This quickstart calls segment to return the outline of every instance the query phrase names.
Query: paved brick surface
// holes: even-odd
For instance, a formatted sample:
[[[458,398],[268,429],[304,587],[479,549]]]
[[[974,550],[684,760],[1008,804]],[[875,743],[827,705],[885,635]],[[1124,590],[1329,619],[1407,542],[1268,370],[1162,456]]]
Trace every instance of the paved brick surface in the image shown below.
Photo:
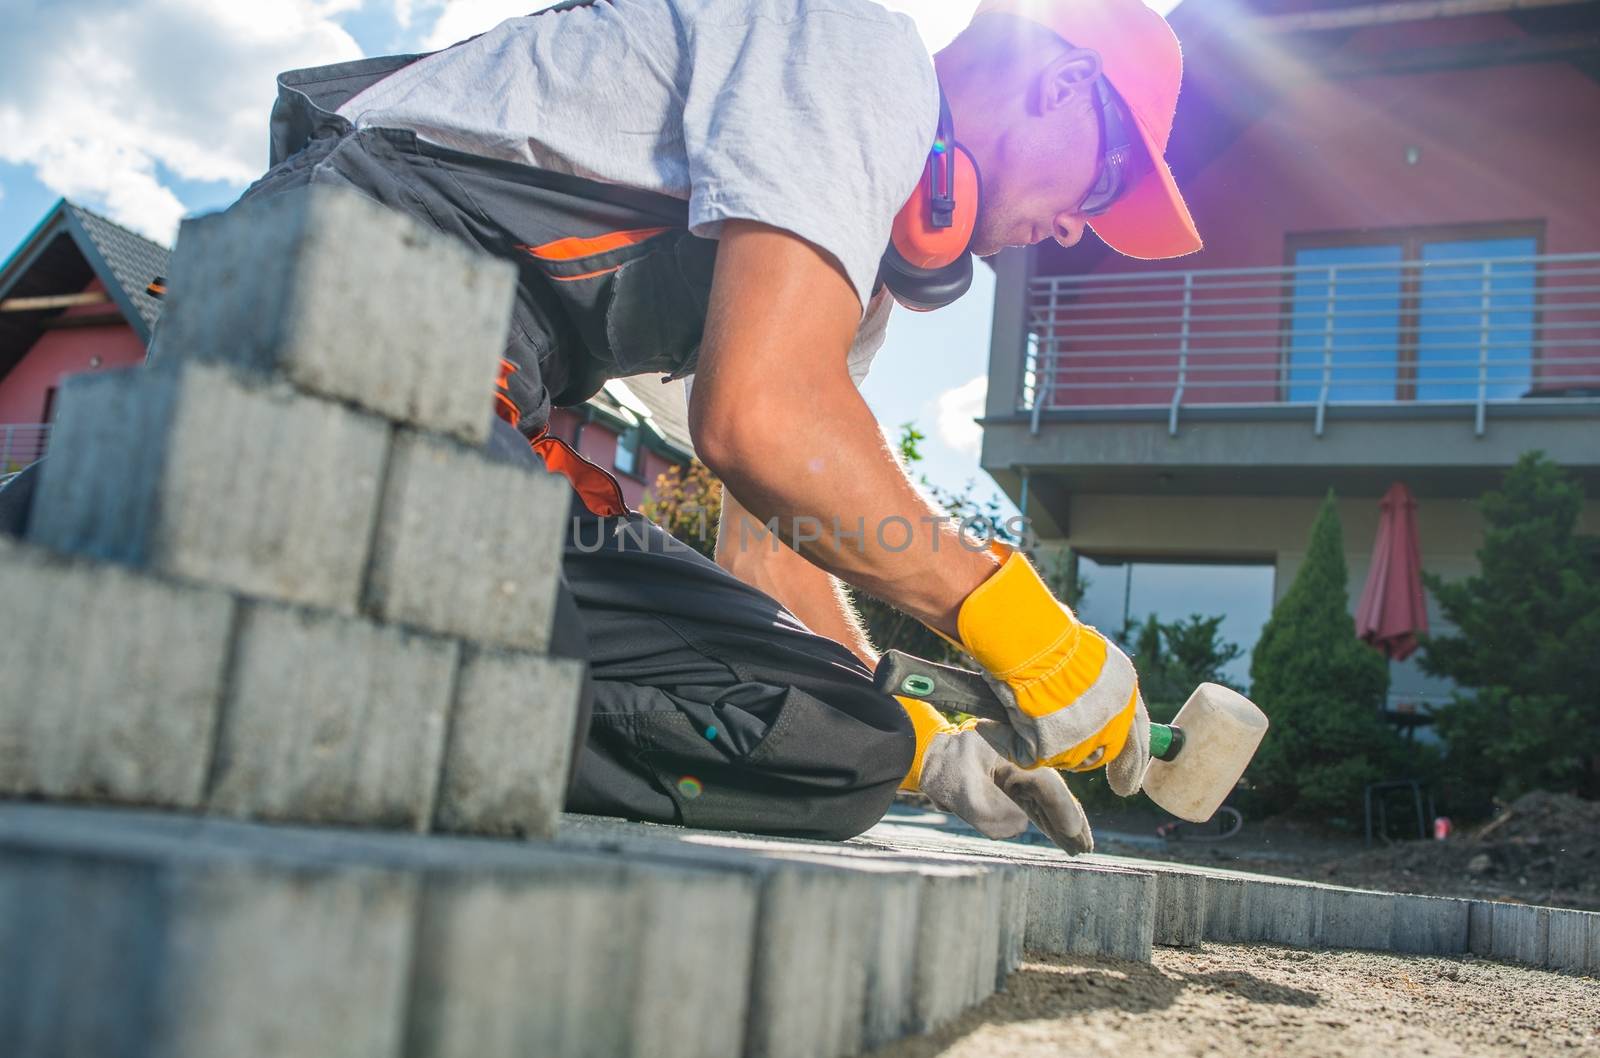
[[[745,1029],[757,904],[753,881],[738,871],[709,871],[539,844],[232,822],[127,811],[0,803],[0,1054],[129,1058],[280,1058],[284,1055],[499,1058],[609,1056],[624,1058],[738,1058]]]
[[[681,829],[570,815],[563,817],[559,842],[564,846],[605,849],[630,857],[747,873],[757,879],[761,894],[745,1052],[751,1055],[844,1056],[911,1031],[937,1026],[995,990],[998,964],[1011,954],[1007,935],[1021,911],[1013,885],[1016,874],[1000,864],[991,872],[834,843],[786,840]],[[943,920],[957,903],[965,909],[957,923]]]

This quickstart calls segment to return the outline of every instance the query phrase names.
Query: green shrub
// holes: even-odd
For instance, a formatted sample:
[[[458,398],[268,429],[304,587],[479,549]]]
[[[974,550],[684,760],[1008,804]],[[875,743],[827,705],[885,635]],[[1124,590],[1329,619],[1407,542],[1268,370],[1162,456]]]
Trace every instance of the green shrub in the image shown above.
[[[1330,491],[1313,526],[1305,560],[1288,591],[1276,605],[1254,649],[1251,668],[1251,697],[1267,714],[1272,724],[1248,773],[1251,811],[1283,811],[1328,822],[1359,818],[1366,783],[1401,777],[1407,762],[1404,746],[1394,729],[1380,717],[1388,686],[1388,660],[1358,639],[1348,607],[1348,576],[1336,503]]]
[[[1449,678],[1460,687],[1451,705],[1438,710],[1438,728],[1448,744],[1445,773],[1453,810],[1468,815],[1486,812],[1494,795],[1509,800],[1534,789],[1570,792],[1589,798],[1600,798],[1600,567],[1593,540],[1575,533],[1584,498],[1581,483],[1538,452],[1526,453],[1505,476],[1501,489],[1484,494],[1480,505],[1485,525],[1477,575],[1451,583],[1426,573],[1424,579],[1456,633],[1423,637],[1421,667],[1431,674]]]
[[[1219,629],[1225,615],[1204,616],[1196,613],[1178,621],[1161,622],[1151,613],[1144,622],[1122,637],[1140,678],[1140,686],[1153,722],[1169,723],[1200,683],[1211,682],[1240,689],[1222,675],[1223,670],[1244,653],[1243,648],[1223,639]]]

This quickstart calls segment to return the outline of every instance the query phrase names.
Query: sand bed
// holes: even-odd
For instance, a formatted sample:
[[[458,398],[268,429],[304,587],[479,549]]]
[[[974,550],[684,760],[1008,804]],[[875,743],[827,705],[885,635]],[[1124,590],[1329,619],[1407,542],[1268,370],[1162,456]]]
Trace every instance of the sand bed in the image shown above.
[[[1030,957],[1000,994],[938,1033],[902,1041],[871,1053],[871,1058],[1012,1058],[1067,1055],[1152,1056],[1215,1056],[1219,1058],[1387,1058],[1524,1055],[1600,1058],[1600,981],[1473,959],[1422,958],[1358,952],[1303,951],[1262,946],[1208,945],[1200,951],[1157,948],[1152,966],[1106,960]]]

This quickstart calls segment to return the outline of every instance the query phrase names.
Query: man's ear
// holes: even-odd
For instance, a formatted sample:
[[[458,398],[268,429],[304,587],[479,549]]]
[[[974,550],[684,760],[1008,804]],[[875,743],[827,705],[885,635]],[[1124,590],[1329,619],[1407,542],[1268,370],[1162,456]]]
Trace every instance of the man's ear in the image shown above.
[[[1095,50],[1069,47],[1069,49],[1050,62],[1039,75],[1035,83],[1035,105],[1039,114],[1046,114],[1079,96],[1093,80],[1100,76],[1102,69],[1101,58]]]

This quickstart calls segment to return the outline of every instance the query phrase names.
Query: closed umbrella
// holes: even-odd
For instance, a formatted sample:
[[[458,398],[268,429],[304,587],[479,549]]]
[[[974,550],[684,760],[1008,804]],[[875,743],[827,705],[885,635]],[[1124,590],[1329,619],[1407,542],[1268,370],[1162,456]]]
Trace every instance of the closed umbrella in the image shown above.
[[[1408,488],[1398,481],[1390,487],[1380,503],[1381,515],[1371,563],[1356,616],[1357,635],[1395,660],[1405,660],[1418,646],[1417,635],[1428,630],[1425,600],[1420,575],[1420,555],[1415,516],[1416,504]]]

